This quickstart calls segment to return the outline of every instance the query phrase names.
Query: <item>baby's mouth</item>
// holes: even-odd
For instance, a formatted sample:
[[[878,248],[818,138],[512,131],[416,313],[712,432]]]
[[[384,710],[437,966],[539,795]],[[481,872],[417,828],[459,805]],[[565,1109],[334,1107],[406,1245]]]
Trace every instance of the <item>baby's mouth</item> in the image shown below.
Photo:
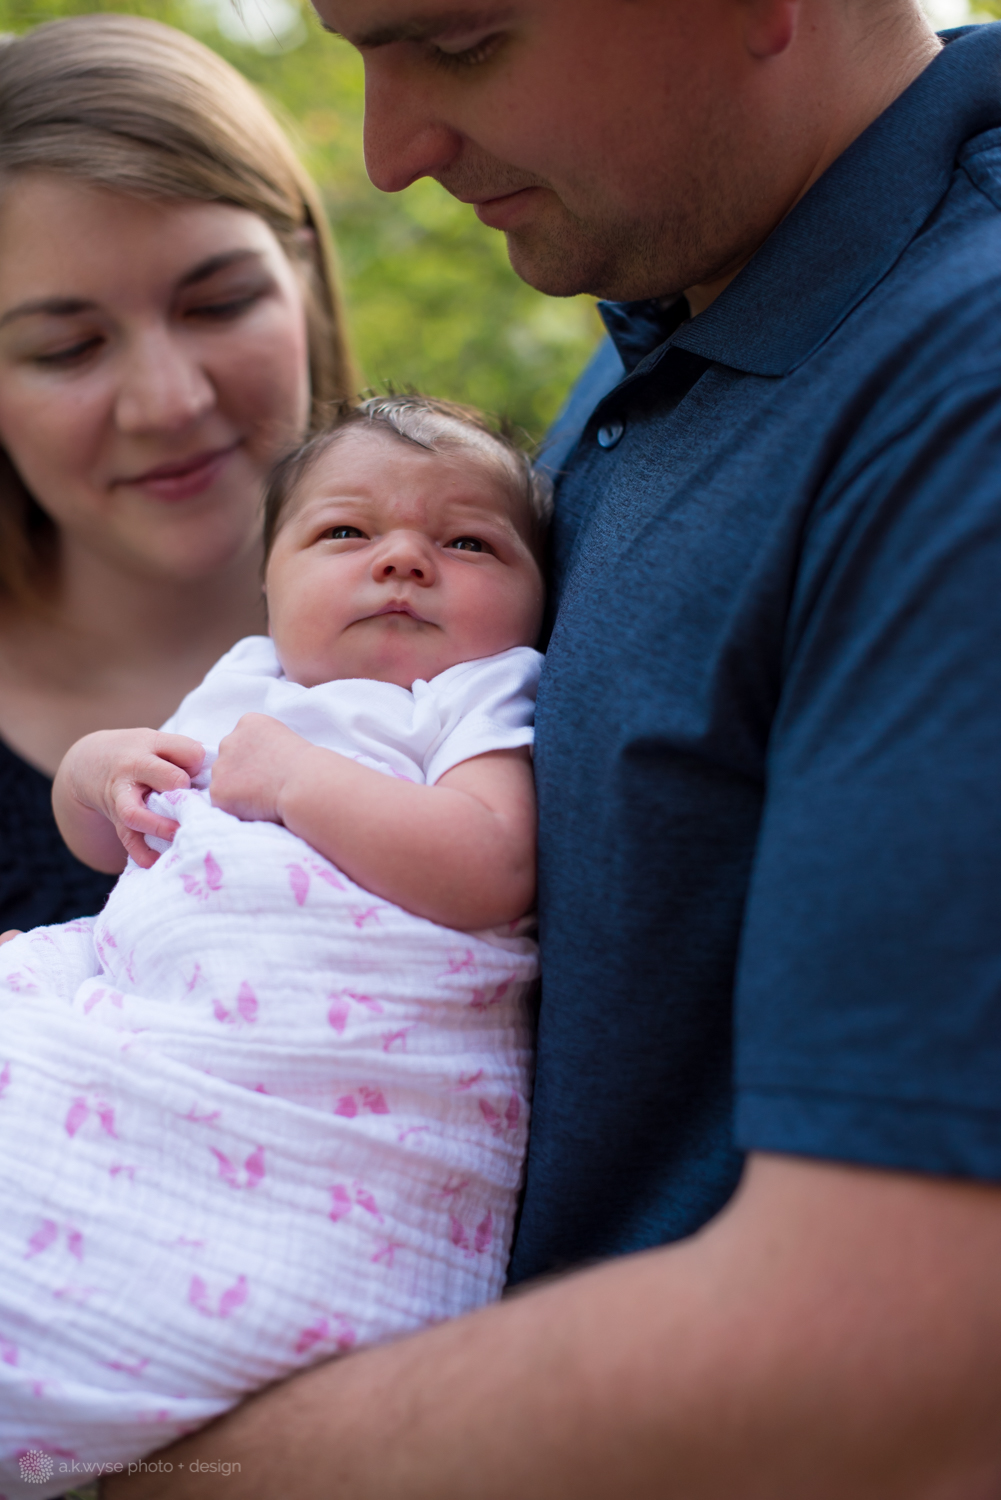
[[[398,614],[406,615],[420,623],[432,623],[422,616],[406,601],[392,601],[375,612],[368,618],[374,618],[387,615]]]

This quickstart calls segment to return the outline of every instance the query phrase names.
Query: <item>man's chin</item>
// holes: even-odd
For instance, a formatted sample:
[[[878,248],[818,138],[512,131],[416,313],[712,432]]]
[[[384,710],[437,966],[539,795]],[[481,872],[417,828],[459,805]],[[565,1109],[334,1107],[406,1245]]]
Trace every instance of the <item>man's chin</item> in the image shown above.
[[[623,250],[601,245],[581,234],[562,232],[549,234],[525,227],[506,232],[509,260],[517,275],[536,290],[551,297],[566,298],[585,294],[615,302],[670,294],[673,289],[659,285],[660,278],[647,267],[634,267]]]
[[[548,296],[566,298],[582,294],[603,295],[597,288],[597,268],[590,263],[591,259],[558,240],[550,239],[537,233],[521,230],[508,232],[506,238],[510,262],[517,275],[531,287]]]

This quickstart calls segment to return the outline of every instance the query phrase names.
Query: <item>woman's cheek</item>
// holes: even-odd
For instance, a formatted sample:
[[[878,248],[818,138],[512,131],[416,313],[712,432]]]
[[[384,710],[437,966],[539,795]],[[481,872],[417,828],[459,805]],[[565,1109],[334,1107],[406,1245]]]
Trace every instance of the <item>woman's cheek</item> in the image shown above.
[[[233,347],[215,380],[221,408],[247,432],[248,446],[269,466],[282,450],[303,438],[309,421],[310,399],[307,338],[302,310],[283,306],[273,309],[271,315],[237,347]]]
[[[77,511],[72,499],[96,464],[107,423],[107,396],[100,388],[93,390],[85,383],[73,390],[62,387],[4,394],[0,376],[0,442],[29,491],[57,522]]]

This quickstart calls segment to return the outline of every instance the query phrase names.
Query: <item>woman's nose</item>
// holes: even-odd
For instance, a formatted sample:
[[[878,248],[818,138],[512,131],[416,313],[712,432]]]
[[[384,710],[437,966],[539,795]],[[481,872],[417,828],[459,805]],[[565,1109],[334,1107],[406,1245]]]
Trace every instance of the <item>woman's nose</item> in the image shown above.
[[[462,148],[462,137],[439,118],[433,106],[433,97],[414,85],[414,79],[398,77],[403,65],[392,63],[389,54],[397,49],[387,48],[385,52],[367,53],[364,137],[365,164],[370,179],[381,191],[394,192],[402,190],[421,177],[433,175],[452,163]]]
[[[433,550],[424,538],[412,532],[395,532],[388,537],[373,561],[373,576],[378,583],[394,580],[406,581],[427,587],[435,582],[437,574]]]
[[[216,398],[213,385],[193,352],[184,348],[182,341],[172,337],[169,332],[157,330],[136,339],[127,353],[116,403],[116,419],[120,430],[132,433],[180,430],[195,422],[214,406]]]

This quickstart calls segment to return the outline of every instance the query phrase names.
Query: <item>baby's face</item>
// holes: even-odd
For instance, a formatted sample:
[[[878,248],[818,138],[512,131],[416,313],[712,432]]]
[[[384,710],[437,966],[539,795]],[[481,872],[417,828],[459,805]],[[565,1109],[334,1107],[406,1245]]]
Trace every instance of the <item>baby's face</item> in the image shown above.
[[[340,435],[306,475],[279,529],[267,567],[266,586],[271,634],[286,677],[307,687],[342,678],[370,678],[409,688],[417,678],[430,679],[453,665],[537,641],[544,603],[542,576],[524,534],[526,521],[498,462],[463,447],[435,454],[389,435],[350,429]]]

